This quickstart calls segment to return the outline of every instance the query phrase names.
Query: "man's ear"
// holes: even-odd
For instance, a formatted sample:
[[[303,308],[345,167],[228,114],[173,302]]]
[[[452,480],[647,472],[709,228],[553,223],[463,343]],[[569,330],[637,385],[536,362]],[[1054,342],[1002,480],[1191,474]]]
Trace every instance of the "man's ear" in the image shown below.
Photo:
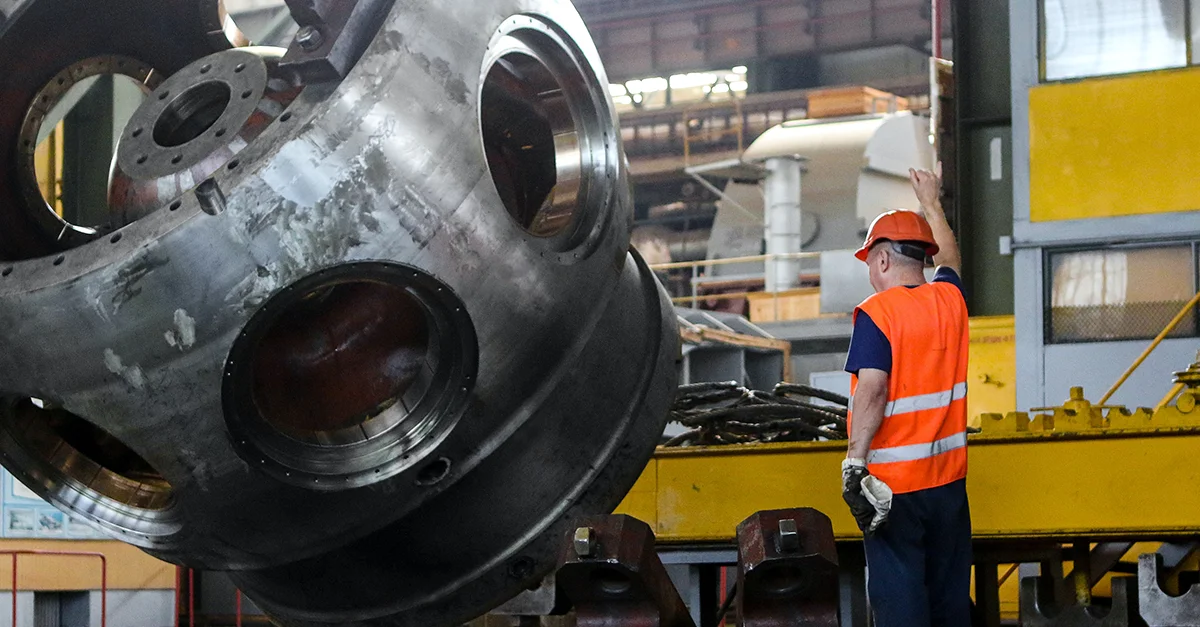
[[[890,255],[891,251],[886,249],[882,249],[879,254],[878,261],[880,265],[880,273],[887,271],[890,267],[891,263]]]

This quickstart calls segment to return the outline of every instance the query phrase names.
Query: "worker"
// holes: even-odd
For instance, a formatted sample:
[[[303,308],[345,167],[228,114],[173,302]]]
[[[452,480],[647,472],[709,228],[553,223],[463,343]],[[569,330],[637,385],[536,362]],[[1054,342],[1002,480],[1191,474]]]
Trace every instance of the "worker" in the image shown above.
[[[875,219],[857,256],[868,265],[870,282],[876,292],[855,309],[851,344],[845,368],[851,375],[851,406],[848,453],[843,465],[843,496],[864,533],[868,573],[868,597],[877,627],[962,627],[970,625],[971,527],[966,485],[968,317],[961,277],[961,254],[940,202],[940,163],[937,172],[910,169],[911,182],[924,212],[889,211]],[[926,257],[932,257],[936,269],[931,283],[925,277]]]

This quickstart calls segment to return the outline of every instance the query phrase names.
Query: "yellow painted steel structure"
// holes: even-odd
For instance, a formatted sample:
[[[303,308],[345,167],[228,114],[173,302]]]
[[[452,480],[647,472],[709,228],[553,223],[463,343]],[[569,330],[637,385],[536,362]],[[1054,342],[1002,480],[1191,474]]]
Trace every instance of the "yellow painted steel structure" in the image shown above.
[[[1191,68],[1041,85],[1030,89],[1029,101],[1031,221],[1038,222],[1200,210],[1200,189],[1179,172],[1194,172],[1200,169],[1200,153],[1195,146],[1195,138],[1200,135],[1200,117],[1195,115],[1196,99],[1200,92],[1200,68]]]
[[[974,317],[969,320],[969,344],[968,381],[970,388],[968,399],[968,416],[978,416],[986,413],[1005,412],[1016,406],[1016,379],[1014,318],[1010,316],[994,317]]]
[[[1176,404],[1158,411],[1105,409],[1083,400],[1081,390],[1064,406],[1032,419],[1025,413],[983,416],[983,433],[970,437],[968,482],[975,539],[1152,539],[1196,535],[1200,527],[1200,464],[1195,463],[1200,444],[1200,388],[1189,388]],[[844,441],[659,450],[618,511],[651,523],[661,543],[733,542],[736,524],[756,511],[804,506],[817,508],[831,517],[837,539],[850,540],[861,536],[841,497],[840,464],[845,455]]]

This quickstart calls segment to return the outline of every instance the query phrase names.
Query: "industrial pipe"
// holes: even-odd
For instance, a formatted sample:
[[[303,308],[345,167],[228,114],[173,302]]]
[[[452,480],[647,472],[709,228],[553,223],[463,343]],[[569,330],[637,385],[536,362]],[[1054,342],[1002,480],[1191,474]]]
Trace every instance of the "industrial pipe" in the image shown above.
[[[801,230],[802,213],[800,204],[802,179],[803,159],[799,157],[779,157],[766,160],[765,167],[768,173],[764,181],[766,255],[791,255],[802,252],[803,237]],[[801,260],[788,256],[768,260],[765,265],[766,287],[767,292],[780,292],[795,288],[800,282]]]

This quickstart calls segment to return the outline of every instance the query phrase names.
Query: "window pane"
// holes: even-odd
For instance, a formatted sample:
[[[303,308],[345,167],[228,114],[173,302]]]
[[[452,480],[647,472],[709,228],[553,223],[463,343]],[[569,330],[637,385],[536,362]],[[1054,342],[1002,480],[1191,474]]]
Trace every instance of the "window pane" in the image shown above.
[[[1193,296],[1193,259],[1190,245],[1151,249],[1087,251],[1055,254],[1051,258],[1050,343],[1150,338],[1156,336]],[[1195,311],[1176,328],[1171,337],[1194,336],[1196,332]]]
[[[1043,16],[1046,80],[1124,73],[1187,65],[1183,0],[1043,0]]]

